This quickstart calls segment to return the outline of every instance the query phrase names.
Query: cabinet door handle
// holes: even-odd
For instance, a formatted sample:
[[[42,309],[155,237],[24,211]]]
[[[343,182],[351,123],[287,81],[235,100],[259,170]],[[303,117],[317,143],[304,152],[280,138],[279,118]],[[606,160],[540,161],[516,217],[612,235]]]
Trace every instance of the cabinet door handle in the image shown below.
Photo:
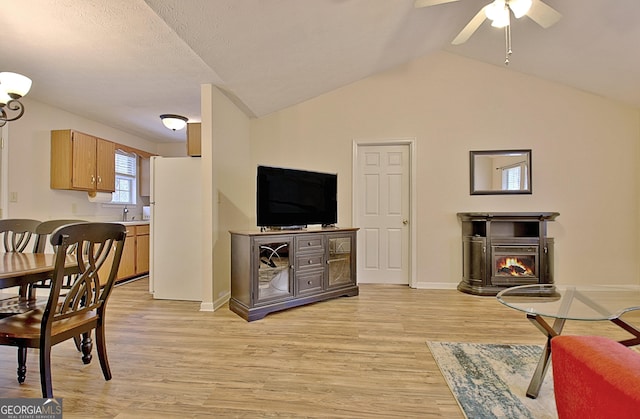
[[[306,283],[309,285],[312,285],[313,282],[310,280]]]
[[[102,183],[102,180],[100,176],[98,176],[97,180],[98,178],[98,183]]]
[[[313,260],[309,259],[308,262],[308,264],[312,264],[313,262]]]
[[[95,178],[92,174],[91,179],[91,184],[94,184],[95,182]]]

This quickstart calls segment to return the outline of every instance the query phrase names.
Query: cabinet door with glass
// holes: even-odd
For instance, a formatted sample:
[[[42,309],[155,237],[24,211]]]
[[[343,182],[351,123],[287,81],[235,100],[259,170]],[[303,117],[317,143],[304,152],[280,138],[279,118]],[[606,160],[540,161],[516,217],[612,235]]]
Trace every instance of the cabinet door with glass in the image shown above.
[[[328,257],[327,261],[328,267],[328,288],[338,288],[342,286],[356,284],[355,257],[356,253],[355,244],[355,233],[349,233],[345,234],[332,234],[328,236],[327,244],[328,248]]]
[[[290,236],[274,236],[266,238],[256,238],[254,242],[254,254],[258,259],[256,262],[258,267],[257,272],[258,278],[255,282],[254,297],[254,304],[258,304],[276,301],[293,297],[292,259],[293,253],[292,249],[293,245],[293,238]]]

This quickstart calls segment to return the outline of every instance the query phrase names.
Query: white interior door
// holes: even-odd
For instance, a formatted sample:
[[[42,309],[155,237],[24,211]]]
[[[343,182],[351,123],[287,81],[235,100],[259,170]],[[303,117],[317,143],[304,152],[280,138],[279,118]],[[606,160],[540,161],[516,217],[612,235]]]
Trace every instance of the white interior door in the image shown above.
[[[406,144],[383,144],[379,145],[359,144],[356,151],[357,177],[356,190],[356,225],[360,228],[358,243],[358,283],[366,283],[409,284],[410,272],[409,266],[410,254],[410,145]]]

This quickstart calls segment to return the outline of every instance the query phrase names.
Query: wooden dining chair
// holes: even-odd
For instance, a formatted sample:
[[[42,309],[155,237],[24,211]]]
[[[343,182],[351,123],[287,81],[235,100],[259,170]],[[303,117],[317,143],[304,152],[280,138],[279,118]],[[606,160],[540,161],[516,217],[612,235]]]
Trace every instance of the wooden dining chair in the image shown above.
[[[82,223],[86,223],[86,220],[60,219],[55,219],[42,222],[36,226],[35,231],[36,237],[34,247],[34,252],[39,253],[43,253],[47,250],[46,246],[49,241],[51,234],[60,227],[71,224]],[[51,288],[51,279],[47,279],[31,284],[28,297],[35,298],[35,294],[34,289],[41,288]],[[62,289],[66,289],[70,287],[71,277],[63,283]],[[72,254],[75,250],[75,247],[70,246],[67,251],[68,254]]]
[[[98,356],[105,381],[112,377],[107,357],[105,338],[105,321],[104,316],[107,302],[112,291],[122,254],[126,233],[125,225],[113,223],[83,223],[63,226],[53,232],[49,240],[55,250],[55,264],[52,277],[52,285],[46,306],[32,311],[0,319],[0,345],[18,346],[18,382],[23,383],[26,376],[26,366],[27,348],[39,348],[40,376],[43,398],[53,398],[51,371],[51,347],[76,336],[82,336],[82,360],[87,365],[92,359],[91,353],[93,345],[91,334],[94,329]],[[68,259],[68,249],[74,245],[77,249],[74,255],[79,271],[74,277],[72,286],[63,297],[60,293],[65,276],[65,263]],[[100,277],[98,272],[103,263],[110,263],[107,277]],[[108,257],[110,252],[114,252],[113,257]]]
[[[41,221],[30,219],[0,219],[0,235],[4,252],[17,252],[32,251],[35,247],[37,239],[36,230]],[[3,296],[0,300],[0,318],[20,313],[33,308],[33,299],[29,298],[30,292],[30,287],[26,286],[21,286],[17,295]]]
[[[35,230],[36,236],[34,247],[34,252],[39,253],[44,253],[48,250],[47,247],[51,234],[58,228],[66,225],[87,222],[86,220],[64,219],[53,219],[39,223]],[[30,284],[27,294],[29,300],[34,301],[36,305],[43,303],[36,298],[36,289],[46,289],[51,288],[51,279],[49,278],[41,281]],[[73,281],[73,277],[67,276],[63,282],[61,289],[70,289]],[[81,336],[75,336],[74,342],[77,349],[81,352]],[[72,254],[75,250],[75,246],[70,246],[67,250],[67,254]]]
[[[50,220],[44,221],[37,225],[35,229],[36,237],[34,248],[34,252],[39,253],[44,253],[46,249],[46,245],[48,241],[51,234],[58,228],[65,225],[88,222],[86,220],[64,219],[54,219]],[[74,250],[72,249],[67,253],[70,253]]]

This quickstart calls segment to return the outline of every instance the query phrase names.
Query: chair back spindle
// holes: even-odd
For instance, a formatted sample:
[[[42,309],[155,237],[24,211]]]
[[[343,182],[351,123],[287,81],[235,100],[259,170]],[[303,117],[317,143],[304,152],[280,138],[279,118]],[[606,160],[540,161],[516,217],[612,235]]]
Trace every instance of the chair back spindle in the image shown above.
[[[41,221],[30,219],[0,219],[0,233],[3,237],[4,252],[23,252],[36,234],[36,229],[40,222]]]

